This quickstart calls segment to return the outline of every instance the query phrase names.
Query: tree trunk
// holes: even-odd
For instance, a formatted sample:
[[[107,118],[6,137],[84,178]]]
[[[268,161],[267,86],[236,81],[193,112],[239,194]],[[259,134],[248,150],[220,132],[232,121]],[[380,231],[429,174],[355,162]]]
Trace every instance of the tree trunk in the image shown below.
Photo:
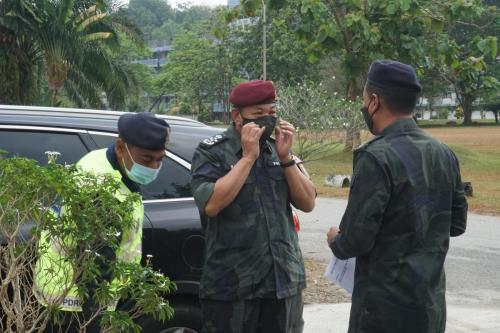
[[[1,49],[0,54],[0,77],[2,78],[2,82],[0,84],[0,104],[21,104],[20,92],[19,71],[18,65],[12,57],[8,53]]]
[[[352,151],[356,149],[360,145],[361,141],[360,134],[360,130],[351,124],[349,124],[346,130],[345,144],[344,151]],[[347,90],[347,98],[352,101],[356,100],[358,94],[355,80],[350,80]]]
[[[349,126],[346,130],[346,135],[345,146],[344,151],[352,151],[359,147],[361,141],[359,129],[355,128]]]
[[[52,95],[51,102],[51,106],[54,107],[56,106],[57,98],[58,90],[56,89],[54,89]]]
[[[7,104],[28,105],[32,104],[39,93],[37,83],[37,68],[35,63],[25,52],[22,48],[16,46],[13,41],[11,42],[9,38],[2,34],[1,28],[0,31],[0,76],[1,80],[0,85],[0,104]],[[2,37],[7,41],[1,41]]]
[[[498,123],[499,123],[498,112],[500,110],[495,110],[497,111],[493,111],[495,118],[495,122]]]
[[[463,103],[462,107],[463,107],[464,118],[463,125],[471,125],[472,123],[472,110],[473,96],[469,94],[465,94],[463,97]]]

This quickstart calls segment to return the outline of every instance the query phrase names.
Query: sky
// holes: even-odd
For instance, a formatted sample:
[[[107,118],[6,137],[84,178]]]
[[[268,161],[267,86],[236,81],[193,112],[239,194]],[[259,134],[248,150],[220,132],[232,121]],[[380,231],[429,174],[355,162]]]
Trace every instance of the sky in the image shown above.
[[[227,0],[167,0],[168,3],[174,8],[175,8],[177,4],[188,3],[194,5],[203,5],[213,7],[221,5],[227,5]],[[127,3],[130,1],[126,0],[122,0],[122,3]]]
[[[202,5],[209,6],[213,7],[221,5],[227,5],[227,0],[190,0],[192,1],[184,0],[168,0],[167,2],[173,7],[175,8],[178,3],[189,3],[193,5]]]

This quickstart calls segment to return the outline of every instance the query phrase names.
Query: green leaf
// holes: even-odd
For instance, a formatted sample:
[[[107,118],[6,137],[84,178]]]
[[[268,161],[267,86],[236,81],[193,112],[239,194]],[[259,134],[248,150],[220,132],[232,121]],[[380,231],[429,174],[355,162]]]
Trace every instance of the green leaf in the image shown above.
[[[431,19],[431,31],[434,32],[442,32],[444,28],[444,21],[435,19]]]
[[[473,68],[477,71],[482,71],[486,69],[486,65],[482,57],[478,58],[474,57],[469,57],[469,59],[467,60],[471,61],[472,65],[472,69]]]
[[[300,7],[300,13],[304,15],[306,15],[307,14],[309,10],[309,6],[305,4],[302,4]]]
[[[386,13],[389,15],[394,15],[396,12],[396,7],[394,3],[392,2],[388,4],[386,8]]]
[[[97,33],[94,33],[86,35],[85,38],[86,41],[103,40],[110,38],[114,35],[113,34],[108,32],[101,32]]]
[[[488,36],[477,43],[478,48],[484,56],[489,57],[494,60],[497,54],[497,37],[492,36]]]
[[[109,16],[108,15],[107,13],[101,13],[94,15],[90,16],[84,20],[78,25],[77,30],[78,31],[82,31],[88,28],[88,26],[105,18]]]
[[[326,24],[322,25],[319,28],[317,40],[319,43],[323,43],[325,40],[329,35],[329,26]]]
[[[309,53],[307,56],[307,58],[308,62],[313,63],[314,63],[318,60],[318,56],[313,53]]]
[[[460,61],[459,61],[456,59],[455,58],[451,64],[451,68],[453,69],[457,69],[461,67],[461,65]]]
[[[401,10],[406,12],[407,11],[410,9],[411,1],[412,0],[402,0],[400,6]]]

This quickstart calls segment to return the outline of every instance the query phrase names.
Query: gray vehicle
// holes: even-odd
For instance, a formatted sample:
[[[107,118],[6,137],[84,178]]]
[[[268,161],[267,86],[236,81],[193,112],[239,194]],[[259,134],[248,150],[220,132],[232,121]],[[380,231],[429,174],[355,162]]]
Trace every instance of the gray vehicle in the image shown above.
[[[172,129],[172,136],[160,174],[154,182],[141,188],[145,210],[143,237],[143,255],[153,254],[152,264],[155,269],[164,273],[177,284],[177,291],[168,297],[175,310],[174,318],[165,324],[156,321],[152,318],[141,318],[139,322],[146,332],[197,332],[201,330],[202,318],[198,300],[199,282],[203,259],[204,240],[198,211],[191,195],[190,186],[190,163],[194,150],[200,141],[222,131],[196,121],[178,117],[160,116],[168,122]],[[46,151],[56,151],[62,154],[58,158],[59,163],[75,163],[89,151],[109,147],[117,138],[117,120],[122,113],[107,111],[0,105],[0,149],[7,151],[7,156],[21,156],[35,159],[42,165],[47,163]]]

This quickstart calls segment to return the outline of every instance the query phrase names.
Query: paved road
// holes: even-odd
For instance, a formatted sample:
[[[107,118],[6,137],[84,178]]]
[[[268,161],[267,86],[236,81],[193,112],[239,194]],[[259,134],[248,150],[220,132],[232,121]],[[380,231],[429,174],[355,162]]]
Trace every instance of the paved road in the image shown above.
[[[485,216],[469,213],[467,230],[465,234],[451,240],[450,248],[445,265],[447,277],[447,302],[449,306],[448,332],[500,332],[500,217]],[[331,253],[326,244],[326,231],[330,225],[338,225],[346,206],[346,200],[323,198],[317,198],[315,211],[307,214],[299,212],[301,225],[300,242],[303,253],[305,257],[313,258],[326,263],[330,258]],[[320,331],[306,330],[306,332],[346,332],[342,330],[331,330],[326,328]],[[345,318],[346,313],[345,308],[341,306],[334,309]],[[314,308],[315,313],[322,313],[318,309]],[[306,310],[306,320],[309,315]],[[326,312],[330,311],[325,307]]]

